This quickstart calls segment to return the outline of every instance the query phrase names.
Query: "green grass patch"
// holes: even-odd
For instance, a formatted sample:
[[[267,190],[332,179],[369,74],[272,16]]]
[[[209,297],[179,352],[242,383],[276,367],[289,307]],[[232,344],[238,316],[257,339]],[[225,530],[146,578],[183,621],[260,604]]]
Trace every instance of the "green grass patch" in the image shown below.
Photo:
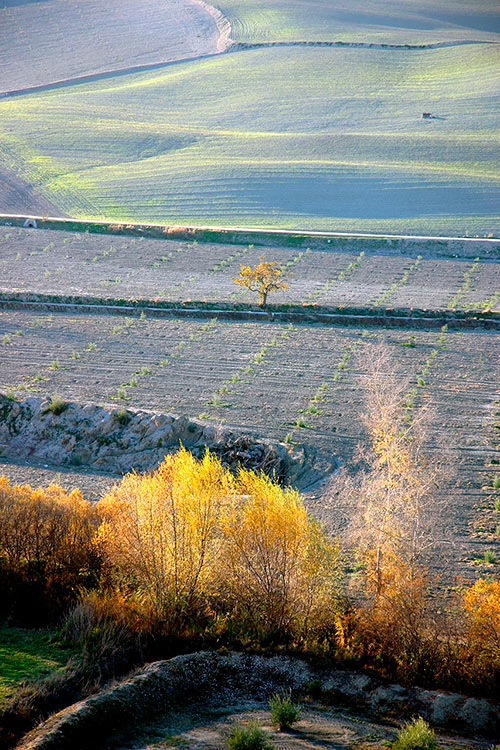
[[[64,669],[68,659],[72,654],[72,650],[51,639],[51,634],[46,631],[42,631],[5,627],[0,629],[0,706],[2,706],[22,683],[34,681],[58,670]]]

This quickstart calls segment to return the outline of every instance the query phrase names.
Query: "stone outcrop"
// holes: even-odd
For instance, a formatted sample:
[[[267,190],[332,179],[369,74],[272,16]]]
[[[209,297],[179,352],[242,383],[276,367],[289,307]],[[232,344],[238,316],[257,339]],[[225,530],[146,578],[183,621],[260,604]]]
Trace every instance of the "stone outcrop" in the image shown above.
[[[120,408],[114,410],[93,404],[63,403],[52,411],[49,398],[30,397],[22,401],[14,401],[0,394],[0,455],[27,460],[33,459],[55,466],[86,466],[98,471],[122,474],[133,469],[140,471],[156,468],[166,454],[178,448],[181,443],[198,457],[202,455],[207,447],[221,458],[222,463],[232,469],[241,466],[263,471],[280,479],[296,479],[302,471],[304,462],[303,455],[296,451],[294,456],[284,444],[261,440],[220,427],[205,424],[185,417]]]

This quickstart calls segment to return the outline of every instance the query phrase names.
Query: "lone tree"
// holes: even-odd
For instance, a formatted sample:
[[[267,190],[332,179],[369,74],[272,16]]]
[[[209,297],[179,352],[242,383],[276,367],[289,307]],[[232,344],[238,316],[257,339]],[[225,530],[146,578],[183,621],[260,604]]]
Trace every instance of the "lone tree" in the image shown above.
[[[267,297],[270,291],[275,290],[286,290],[288,285],[284,280],[284,270],[281,263],[265,261],[265,256],[260,256],[259,263],[252,267],[242,265],[240,269],[240,276],[232,279],[238,286],[246,288],[253,292],[257,292],[260,307],[265,308],[267,305]]]

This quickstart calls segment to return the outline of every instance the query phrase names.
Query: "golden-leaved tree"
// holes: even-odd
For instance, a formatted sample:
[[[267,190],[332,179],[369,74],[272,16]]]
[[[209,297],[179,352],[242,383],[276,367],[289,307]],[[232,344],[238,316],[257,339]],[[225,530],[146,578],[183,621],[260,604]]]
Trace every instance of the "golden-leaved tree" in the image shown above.
[[[287,632],[294,636],[329,627],[340,573],[337,547],[327,539],[322,529],[308,515],[297,492],[281,487],[266,476],[242,470],[235,476],[208,452],[200,462],[183,448],[174,455],[167,456],[156,472],[142,476],[130,473],[100,501],[98,509],[103,519],[99,535],[104,557],[109,562],[117,587],[149,611],[156,624],[179,633],[185,623],[199,617],[250,627],[256,632]]]
[[[398,372],[398,364],[385,347],[372,349],[364,385],[366,395],[364,417],[368,440],[367,448],[361,451],[361,468],[355,476],[343,475],[332,488],[348,512],[350,520],[345,529],[346,545],[355,551],[362,573],[364,604],[358,611],[361,649],[387,666],[388,673],[402,680],[418,679],[423,682],[436,672],[440,645],[437,636],[441,629],[440,614],[432,605],[428,592],[426,566],[429,555],[438,542],[443,543],[443,512],[436,490],[441,471],[436,453],[426,455],[428,428],[432,415],[431,409],[413,404],[408,408],[410,382]]]
[[[292,489],[283,489],[265,475],[242,470],[237,477],[238,499],[223,517],[225,586],[225,592],[229,597],[232,610],[250,630],[256,629],[260,632],[306,636],[332,626],[337,606],[340,580],[339,552],[336,544],[328,540],[322,528],[308,514],[298,493]]]
[[[368,587],[377,598],[398,580],[418,578],[428,552],[432,549],[439,534],[439,505],[435,492],[440,474],[439,459],[426,454],[425,445],[433,410],[423,406],[406,409],[407,393],[411,386],[409,380],[397,374],[397,364],[385,347],[374,349],[368,364],[368,373],[363,382],[366,397],[363,419],[368,433],[369,445],[363,456],[366,469],[350,487],[353,504],[351,534],[363,559]]]
[[[285,275],[285,271],[281,263],[266,261],[264,256],[259,257],[259,263],[252,267],[243,265],[240,268],[240,276],[232,279],[238,286],[246,288],[253,292],[257,293],[259,306],[265,308],[267,305],[267,297],[271,291],[286,290],[288,285],[284,279]]]
[[[156,621],[173,620],[174,625],[193,614],[200,607],[217,576],[217,566],[221,548],[220,517],[234,491],[234,479],[209,452],[198,462],[188,451],[183,448],[175,454],[167,456],[156,472],[143,475],[129,474],[99,501],[98,510],[104,519],[99,532],[106,558],[111,564],[116,577],[122,587],[136,596],[147,606]]]

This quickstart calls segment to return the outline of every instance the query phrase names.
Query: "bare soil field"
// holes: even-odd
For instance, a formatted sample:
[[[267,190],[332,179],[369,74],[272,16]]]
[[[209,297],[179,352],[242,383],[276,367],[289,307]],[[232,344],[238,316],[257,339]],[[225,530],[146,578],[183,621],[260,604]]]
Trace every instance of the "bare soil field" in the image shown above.
[[[437,571],[470,575],[494,568],[476,563],[486,549],[500,549],[496,530],[500,517],[494,509],[495,491],[492,484],[500,454],[497,429],[500,410],[498,335],[493,332],[430,331],[405,329],[390,331],[381,328],[233,323],[214,320],[211,325],[198,321],[133,318],[98,315],[37,314],[25,311],[0,312],[0,387],[22,396],[32,393],[57,394],[69,400],[145,409],[161,413],[181,414],[293,445],[306,455],[311,471],[302,489],[306,491],[309,507],[333,529],[344,525],[351,509],[339,506],[322,482],[310,482],[329,475],[338,458],[350,468],[356,465],[356,448],[366,438],[361,417],[364,406],[362,383],[369,354],[382,341],[393,350],[396,370],[413,381],[407,397],[409,411],[420,402],[433,403],[436,412],[427,448],[438,455],[446,449],[448,465],[441,495],[446,507],[435,523],[443,526],[444,540],[435,563]],[[99,488],[95,477],[75,475],[65,482],[88,487],[92,497]],[[11,466],[7,472],[12,478],[26,479],[26,468]],[[46,483],[50,474],[41,472],[39,481]]]
[[[246,724],[251,721],[257,721],[273,740],[277,750],[320,750],[327,748],[334,750],[381,750],[388,747],[388,742],[395,740],[397,730],[392,726],[371,721],[341,709],[315,704],[308,705],[302,711],[301,719],[291,732],[278,732],[270,725],[269,712],[262,704],[248,702],[229,708],[208,707],[202,712],[183,713],[162,723],[153,724],[143,731],[142,737],[128,743],[116,745],[117,750],[172,750],[179,747],[191,750],[221,750],[225,747],[224,742],[234,724]],[[482,750],[488,748],[488,743],[449,736],[439,733],[437,737],[442,750]]]
[[[127,0],[92,0],[82,3],[76,0],[33,2],[28,1],[12,2],[8,0],[0,3],[0,66],[2,70],[1,91],[41,85],[64,79],[155,62],[189,58],[217,52],[219,30],[213,16],[197,0],[171,0],[167,2]]]
[[[256,303],[255,295],[239,289],[232,280],[239,272],[241,264],[254,265],[262,255],[268,260],[283,263],[289,275],[287,290],[269,298],[270,302],[283,305],[351,306],[436,309],[500,310],[500,262],[494,262],[495,245],[488,258],[446,258],[441,255],[447,249],[431,243],[422,248],[420,257],[413,251],[408,256],[378,249],[376,243],[352,243],[351,250],[331,252],[326,242],[312,250],[292,250],[273,247],[226,245],[46,230],[36,230],[0,226],[0,293],[27,292],[55,295],[89,296],[104,300],[123,299],[145,299],[153,301],[192,302]]]
[[[0,204],[5,212],[17,212],[38,213],[43,215],[47,215],[61,212],[50,201],[43,196],[37,193],[34,188],[9,170],[0,165]]]

